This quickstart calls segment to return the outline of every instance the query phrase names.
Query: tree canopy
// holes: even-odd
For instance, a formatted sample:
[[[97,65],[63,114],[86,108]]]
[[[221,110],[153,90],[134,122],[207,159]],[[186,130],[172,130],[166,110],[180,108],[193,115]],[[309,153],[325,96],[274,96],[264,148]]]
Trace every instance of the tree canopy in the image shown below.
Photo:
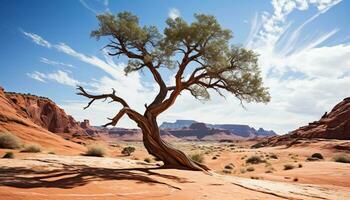
[[[122,12],[115,15],[107,13],[98,16],[99,26],[97,30],[92,31],[91,36],[98,38],[107,36],[111,42],[106,46],[110,56],[125,56],[129,59],[127,65],[124,70],[126,74],[146,68],[150,70],[161,89],[178,93],[184,90],[188,90],[196,99],[209,99],[210,97],[208,90],[213,89],[221,95],[223,95],[222,91],[227,91],[233,94],[242,101],[268,102],[270,98],[267,88],[263,87],[262,80],[258,66],[258,55],[251,50],[248,50],[242,47],[230,45],[230,40],[233,36],[230,30],[222,28],[214,16],[201,14],[194,14],[195,19],[192,23],[188,23],[181,18],[171,19],[166,19],[167,26],[161,34],[155,26],[141,26],[138,17],[129,12]],[[161,67],[177,70],[176,77],[176,84],[172,86],[166,86],[158,70]],[[190,72],[189,78],[185,79],[185,70]]]

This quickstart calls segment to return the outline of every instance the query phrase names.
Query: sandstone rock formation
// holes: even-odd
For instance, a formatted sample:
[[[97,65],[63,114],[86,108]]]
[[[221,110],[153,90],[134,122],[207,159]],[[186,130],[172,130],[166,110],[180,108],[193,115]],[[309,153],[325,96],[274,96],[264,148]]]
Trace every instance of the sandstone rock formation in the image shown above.
[[[204,124],[208,128],[221,130],[222,133],[225,133],[234,137],[248,138],[263,137],[275,136],[276,134],[274,131],[270,130],[269,131],[262,128],[256,129],[247,125],[235,124],[211,124],[203,123],[192,120],[177,120],[173,123],[169,122],[163,122],[160,127],[161,129],[166,130],[176,130],[177,132],[181,132],[181,129],[191,128],[192,124],[200,124],[198,123]],[[201,135],[198,135],[198,137],[206,137]],[[195,136],[197,135],[192,135]]]
[[[5,93],[3,88],[0,87],[0,132],[10,132],[14,134],[20,138],[24,143],[37,143],[44,147],[59,151],[66,153],[75,153],[78,151],[83,151],[84,149],[82,146],[66,140],[59,136],[49,131],[41,125],[41,123],[48,122],[46,118],[40,119],[37,113],[34,113],[39,111],[39,104],[41,107],[44,101],[48,103],[52,101],[39,97],[35,97],[31,95],[26,95],[29,97],[21,97],[19,94]],[[34,103],[26,109],[22,107],[24,104]],[[34,124],[34,119],[36,120]]]
[[[301,127],[290,134],[292,138],[318,138],[333,139],[350,140],[350,96],[341,102],[336,105],[330,112],[323,115],[319,121],[312,122],[305,126]]]
[[[66,114],[64,110],[60,108],[52,101],[50,99],[29,94],[24,94],[9,92],[5,92],[5,97],[10,101],[13,108],[16,109],[17,113],[23,117],[29,119],[36,124],[46,129],[51,132],[56,133],[68,133],[82,135],[86,134],[86,131],[80,127],[78,122],[76,122],[72,116]]]
[[[285,135],[277,136],[266,139],[252,146],[254,147],[271,146],[284,145],[291,146],[298,143],[298,139],[312,139],[316,138],[327,139],[350,140],[350,96],[337,104],[328,114],[327,112],[322,116],[320,120],[312,122],[305,126],[299,128]]]

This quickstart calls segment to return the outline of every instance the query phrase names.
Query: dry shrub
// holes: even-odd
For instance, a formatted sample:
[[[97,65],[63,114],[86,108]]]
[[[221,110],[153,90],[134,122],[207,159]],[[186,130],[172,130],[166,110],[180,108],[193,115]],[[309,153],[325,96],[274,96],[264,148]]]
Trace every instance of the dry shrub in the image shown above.
[[[333,160],[336,162],[345,163],[350,163],[350,156],[345,154],[339,154],[335,156],[334,156]]]
[[[32,153],[38,153],[42,151],[42,147],[38,144],[28,144],[30,145],[26,145],[22,151],[21,149],[21,152]]]
[[[9,149],[16,149],[21,147],[21,143],[19,138],[12,134],[7,132],[2,132],[4,133],[0,133],[0,148]]]
[[[97,144],[92,144],[87,146],[87,150],[85,154],[83,155],[88,156],[103,157],[105,155],[106,151],[105,147],[101,145]]]
[[[202,153],[196,153],[189,155],[190,159],[199,163],[203,163],[204,161],[204,157]]]
[[[246,163],[255,164],[257,164],[265,162],[265,161],[260,158],[262,157],[256,156],[253,156],[249,157],[246,161]]]
[[[290,170],[295,168],[295,166],[291,164],[285,164],[284,166],[284,170]]]
[[[6,152],[4,156],[2,158],[12,159],[16,157],[15,156],[13,152]]]

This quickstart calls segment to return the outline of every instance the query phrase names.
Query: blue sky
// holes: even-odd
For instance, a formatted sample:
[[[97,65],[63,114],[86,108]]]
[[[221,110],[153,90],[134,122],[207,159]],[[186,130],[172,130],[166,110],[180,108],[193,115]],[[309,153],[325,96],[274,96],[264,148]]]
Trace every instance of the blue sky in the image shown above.
[[[176,119],[194,119],[211,123],[239,123],[276,130],[280,133],[285,133],[306,123],[317,119],[339,101],[350,95],[348,91],[350,83],[350,28],[348,24],[350,1],[326,0],[263,1],[259,0],[233,1],[121,1],[96,0],[74,1],[69,0],[53,1],[28,1],[2,0],[0,10],[0,22],[2,50],[0,56],[0,84],[8,91],[31,93],[51,98],[77,119],[89,118],[96,125],[106,122],[106,117],[110,117],[118,111],[118,106],[99,103],[85,111],[81,110],[87,100],[76,95],[74,85],[79,84],[98,92],[110,91],[111,86],[116,88],[120,95],[130,100],[137,110],[142,111],[144,103],[151,100],[157,89],[146,72],[142,74],[134,73],[125,78],[122,72],[123,64],[126,60],[107,57],[101,49],[106,43],[90,38],[90,32],[97,27],[96,14],[106,12],[117,13],[121,11],[130,11],[139,16],[142,25],[156,25],[161,31],[165,26],[164,21],[169,17],[180,17],[192,22],[194,13],[203,13],[215,15],[223,27],[233,30],[234,36],[231,44],[239,44],[254,50],[260,54],[259,62],[265,83],[270,89],[272,100],[268,105],[260,104],[247,104],[245,109],[239,106],[239,102],[230,95],[225,99],[213,95],[211,102],[198,102],[187,94],[183,94],[175,106],[161,116],[160,121],[172,121]],[[127,119],[123,119],[119,126],[132,127],[135,125]],[[169,83],[173,80],[169,77],[173,72],[162,71],[163,76]]]

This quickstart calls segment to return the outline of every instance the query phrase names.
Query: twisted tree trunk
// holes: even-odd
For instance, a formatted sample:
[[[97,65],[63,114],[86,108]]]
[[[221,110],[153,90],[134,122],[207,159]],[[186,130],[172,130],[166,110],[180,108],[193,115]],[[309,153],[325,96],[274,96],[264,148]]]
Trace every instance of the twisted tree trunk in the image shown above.
[[[209,169],[208,167],[202,164],[192,160],[188,158],[186,154],[179,150],[173,147],[168,143],[162,140],[160,136],[160,132],[156,121],[156,117],[153,116],[146,112],[145,116],[148,122],[147,124],[139,124],[143,134],[143,142],[146,149],[148,153],[159,159],[163,161],[165,166],[167,167],[183,169],[197,170],[201,170],[208,171]]]

